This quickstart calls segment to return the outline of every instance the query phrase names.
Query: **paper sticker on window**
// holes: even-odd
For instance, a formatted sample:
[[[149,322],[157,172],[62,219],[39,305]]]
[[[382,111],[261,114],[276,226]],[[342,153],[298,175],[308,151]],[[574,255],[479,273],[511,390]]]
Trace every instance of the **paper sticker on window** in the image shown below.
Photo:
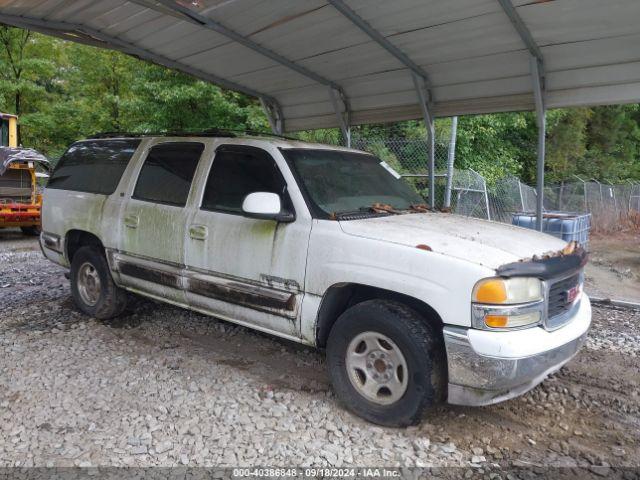
[[[383,161],[379,164],[384,168],[390,173],[397,179],[401,178],[401,175],[396,172],[393,168],[384,161]]]

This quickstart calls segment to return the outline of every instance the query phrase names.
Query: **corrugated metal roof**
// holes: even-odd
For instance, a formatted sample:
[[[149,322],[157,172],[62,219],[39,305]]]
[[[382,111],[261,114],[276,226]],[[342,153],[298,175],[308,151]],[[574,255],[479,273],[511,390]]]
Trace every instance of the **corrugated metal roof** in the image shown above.
[[[405,120],[422,116],[410,69],[341,13],[331,2],[316,0],[195,0],[177,2],[148,0],[0,0],[0,21],[95,44],[105,45],[181,69],[207,80],[272,100],[281,106],[287,131],[338,126],[327,84],[337,85],[350,105],[352,124]],[[347,6],[416,64],[428,77],[436,116],[515,110],[534,109],[528,47],[497,0],[345,0]],[[544,60],[547,108],[640,101],[640,0],[513,0],[513,5],[529,31]],[[197,20],[212,20],[267,50],[269,54],[253,50]],[[184,9],[197,14],[196,20],[184,15]],[[281,58],[293,62],[295,69],[281,63]]]

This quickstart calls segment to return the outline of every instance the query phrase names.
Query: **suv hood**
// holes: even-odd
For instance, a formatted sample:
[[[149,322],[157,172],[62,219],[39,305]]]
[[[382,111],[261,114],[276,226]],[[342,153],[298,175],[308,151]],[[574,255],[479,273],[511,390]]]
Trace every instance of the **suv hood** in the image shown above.
[[[347,221],[340,221],[340,226],[346,234],[414,247],[420,244],[428,245],[434,252],[464,260],[495,269],[505,264],[560,250],[566,245],[565,241],[533,230],[490,221],[442,213],[414,213]]]

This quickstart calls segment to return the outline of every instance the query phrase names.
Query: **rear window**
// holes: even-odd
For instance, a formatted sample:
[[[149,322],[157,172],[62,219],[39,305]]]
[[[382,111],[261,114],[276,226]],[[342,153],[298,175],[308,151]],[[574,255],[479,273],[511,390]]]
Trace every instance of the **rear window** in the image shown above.
[[[118,139],[116,140],[100,140],[80,142],[72,145],[60,159],[47,184],[47,188],[67,190],[109,195],[115,191],[124,171],[140,142],[140,139]]]

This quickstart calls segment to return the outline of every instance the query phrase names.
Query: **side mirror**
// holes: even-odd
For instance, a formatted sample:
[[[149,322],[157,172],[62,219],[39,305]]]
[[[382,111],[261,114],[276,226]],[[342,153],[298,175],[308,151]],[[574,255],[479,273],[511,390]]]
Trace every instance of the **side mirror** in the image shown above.
[[[283,212],[280,196],[278,194],[269,192],[254,192],[246,196],[242,205],[242,210],[247,217],[265,220],[274,220],[280,222],[291,222],[295,220],[295,216],[289,212]]]

